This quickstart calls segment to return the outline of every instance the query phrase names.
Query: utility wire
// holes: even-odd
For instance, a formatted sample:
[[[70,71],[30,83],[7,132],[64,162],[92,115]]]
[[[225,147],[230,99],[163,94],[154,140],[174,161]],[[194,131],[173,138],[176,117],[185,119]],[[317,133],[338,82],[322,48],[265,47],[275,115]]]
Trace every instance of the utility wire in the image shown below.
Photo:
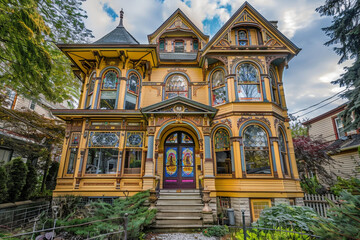
[[[337,101],[338,100],[342,98],[339,97],[325,104],[320,106],[320,107],[314,109],[303,114],[296,117],[301,117],[313,112],[328,105],[333,102]]]

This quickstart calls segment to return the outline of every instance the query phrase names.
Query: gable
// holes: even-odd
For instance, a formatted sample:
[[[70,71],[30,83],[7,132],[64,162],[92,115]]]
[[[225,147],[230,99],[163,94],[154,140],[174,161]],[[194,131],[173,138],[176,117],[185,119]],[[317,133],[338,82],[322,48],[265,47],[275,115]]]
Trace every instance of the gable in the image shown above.
[[[270,47],[276,49],[288,50],[292,54],[296,54],[301,50],[281,33],[272,23],[267,20],[248,3],[246,1],[224,25],[214,36],[205,47],[203,50],[205,55],[208,50],[225,49],[229,49],[233,46],[237,44],[234,35],[234,29],[249,28],[258,29],[258,33],[251,36],[259,38],[257,44],[253,45],[261,45],[266,47]]]
[[[166,34],[175,35],[173,36],[179,35],[179,36],[188,34],[192,34],[196,36],[201,42],[203,47],[204,46],[205,46],[208,41],[209,37],[210,36],[206,35],[198,28],[196,26],[180,9],[177,9],[155,32],[149,35],[148,36],[149,43],[154,44],[156,44],[158,40],[162,35]]]

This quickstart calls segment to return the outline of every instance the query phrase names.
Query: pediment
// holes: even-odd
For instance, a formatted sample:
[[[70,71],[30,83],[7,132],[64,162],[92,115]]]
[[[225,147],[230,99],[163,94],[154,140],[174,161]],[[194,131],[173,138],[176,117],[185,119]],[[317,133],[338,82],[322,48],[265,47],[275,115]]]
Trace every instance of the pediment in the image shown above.
[[[192,100],[184,97],[178,96],[179,97],[172,98],[149,106],[142,109],[141,108],[141,112],[146,115],[155,114],[179,114],[190,115],[197,114],[201,115],[205,114],[210,117],[216,115],[217,109],[201,103]]]

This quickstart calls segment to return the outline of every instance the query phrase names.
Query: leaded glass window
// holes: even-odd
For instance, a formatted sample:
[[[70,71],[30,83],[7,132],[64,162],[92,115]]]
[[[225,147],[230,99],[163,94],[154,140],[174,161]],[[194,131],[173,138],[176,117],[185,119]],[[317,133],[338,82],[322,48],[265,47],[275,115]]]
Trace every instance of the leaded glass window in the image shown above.
[[[140,174],[141,170],[142,158],[143,154],[142,153],[143,139],[144,133],[142,132],[132,132],[132,131],[126,133],[126,147],[125,151],[124,170],[124,174]]]
[[[238,65],[236,73],[237,77],[238,90],[237,88],[238,93],[238,97],[240,101],[260,101],[261,99],[261,91],[259,75],[259,70],[253,64],[247,63],[246,63]]]
[[[284,134],[280,128],[278,132],[279,140],[279,147],[280,157],[282,164],[282,165],[284,169],[284,175],[289,175],[289,171],[288,160],[289,162],[287,151],[287,147],[284,135]]]
[[[171,75],[166,82],[165,91],[165,99],[169,99],[177,96],[181,96],[187,98],[188,96],[188,82],[186,78],[182,75],[178,74],[173,74],[175,75]]]
[[[70,139],[69,146],[67,154],[67,167],[66,174],[74,174],[76,161],[78,152],[78,148],[80,139],[81,133],[77,132],[73,132]]]
[[[192,138],[188,135],[184,133],[181,133],[181,143],[193,143],[193,142]]]
[[[178,142],[178,138],[177,135],[178,137],[177,133],[175,133],[171,134],[166,140],[166,143],[177,143]]]
[[[211,76],[212,95],[212,99],[213,105],[216,105],[221,104],[226,102],[227,95],[225,81],[224,72],[221,70],[216,70]]]
[[[89,143],[88,147],[119,147],[120,132],[90,132]]]
[[[248,174],[271,174],[270,159],[269,152],[268,139],[267,134],[263,128],[257,125],[251,125],[246,128],[243,133],[243,143],[245,152],[246,172]]]
[[[243,30],[239,30],[241,31],[238,31],[238,43],[241,47],[242,46],[248,45],[248,40],[247,31]]]
[[[280,103],[279,101],[279,97],[278,92],[277,83],[275,75],[273,71],[270,71],[270,76],[269,74],[271,86],[271,92],[273,101],[278,104]]]
[[[126,147],[142,147],[143,145],[143,132],[127,132],[126,139]]]
[[[117,71],[113,70],[108,70],[103,76],[101,87],[100,105],[99,103],[100,110],[101,109],[116,109],[117,91],[118,86],[119,82],[118,81],[118,76],[119,78]]]
[[[125,102],[125,109],[129,110],[133,110],[136,109],[137,102],[139,91],[140,81],[139,77],[136,73],[132,72],[131,74],[130,72],[127,82],[127,92]]]
[[[214,136],[214,144],[216,163],[217,174],[231,174],[232,172],[231,156],[230,145],[230,140],[228,131],[223,128],[219,128],[216,132]]]

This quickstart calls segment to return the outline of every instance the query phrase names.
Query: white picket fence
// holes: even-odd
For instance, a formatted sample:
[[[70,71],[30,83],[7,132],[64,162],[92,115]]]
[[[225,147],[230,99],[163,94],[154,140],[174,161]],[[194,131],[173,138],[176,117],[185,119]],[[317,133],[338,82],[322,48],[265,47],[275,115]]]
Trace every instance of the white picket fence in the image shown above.
[[[327,199],[339,206],[340,204],[337,197],[335,195],[331,194],[320,195],[312,194],[305,194],[304,199],[304,204],[305,206],[313,208],[319,215],[323,217],[327,217],[327,212],[330,207],[331,207],[327,200]]]

